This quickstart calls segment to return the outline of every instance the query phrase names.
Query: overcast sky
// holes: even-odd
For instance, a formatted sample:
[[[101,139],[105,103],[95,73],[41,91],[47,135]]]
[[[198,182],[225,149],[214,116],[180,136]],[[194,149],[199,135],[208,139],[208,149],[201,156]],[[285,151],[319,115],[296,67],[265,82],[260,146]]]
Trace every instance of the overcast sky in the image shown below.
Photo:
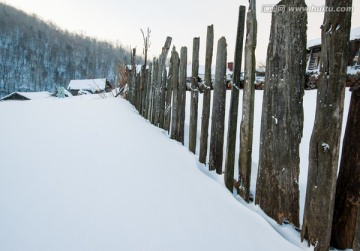
[[[215,36],[215,47],[220,36],[226,36],[228,47],[228,61],[233,61],[239,5],[248,6],[248,0],[148,0],[73,0],[0,0],[0,1],[13,6],[28,13],[37,15],[46,21],[50,21],[62,28],[72,32],[82,33],[89,36],[116,43],[118,40],[125,48],[136,47],[138,52],[142,54],[143,41],[140,28],[145,30],[148,26],[151,30],[151,45],[149,57],[159,56],[167,35],[174,39],[172,43],[179,51],[182,46],[188,46],[188,59],[191,59],[192,43],[193,37],[200,37],[200,63],[204,64],[206,35],[207,26],[213,23]],[[279,0],[257,0],[258,40],[256,54],[257,61],[265,61],[271,21],[271,14],[261,12],[263,4],[277,4]],[[308,40],[320,37],[320,26],[323,20],[324,12],[308,12]],[[360,26],[360,0],[353,0],[352,28]],[[307,6],[321,6],[325,4],[325,0],[306,0]],[[217,52],[214,51],[214,59]]]

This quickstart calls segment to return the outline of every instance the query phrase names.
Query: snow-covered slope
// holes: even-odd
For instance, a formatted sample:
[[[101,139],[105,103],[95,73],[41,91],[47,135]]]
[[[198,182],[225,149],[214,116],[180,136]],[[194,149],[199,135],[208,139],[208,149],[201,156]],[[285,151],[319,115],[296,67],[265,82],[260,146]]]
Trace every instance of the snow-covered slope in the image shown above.
[[[0,102],[0,154],[0,250],[190,250],[214,250],[279,251],[313,250],[300,243],[297,233],[289,226],[281,227],[270,224],[257,207],[244,205],[220,184],[210,177],[215,175],[206,171],[193,154],[177,142],[170,140],[164,131],[154,127],[140,116],[127,101],[117,98],[101,99],[95,95],[60,100],[52,99],[18,102]],[[308,98],[314,98],[314,91]],[[316,103],[312,99],[310,106]]]

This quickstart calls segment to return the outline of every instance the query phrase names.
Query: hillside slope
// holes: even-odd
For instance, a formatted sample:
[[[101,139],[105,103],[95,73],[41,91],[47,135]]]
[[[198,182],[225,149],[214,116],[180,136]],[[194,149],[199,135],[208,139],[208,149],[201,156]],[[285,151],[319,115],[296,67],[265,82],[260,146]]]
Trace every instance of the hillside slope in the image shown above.
[[[94,78],[108,78],[111,83],[115,83],[117,71],[117,65],[122,62],[126,64],[130,62],[130,57],[128,52],[120,46],[114,46],[110,43],[99,41],[95,39],[61,30],[56,25],[42,21],[38,16],[30,15],[0,2],[0,97],[5,95],[14,91],[50,91],[54,90],[56,86],[66,86],[71,79]]]
[[[37,101],[11,102],[0,102],[0,117],[4,118],[1,123],[0,138],[1,165],[0,176],[0,250],[191,250],[214,250],[279,251],[313,250],[297,243],[292,244],[283,237],[261,216],[240,203],[221,185],[209,177],[192,153],[178,143],[169,139],[165,133],[140,117],[127,101],[113,98],[101,99],[96,95],[62,100],[52,99]]]

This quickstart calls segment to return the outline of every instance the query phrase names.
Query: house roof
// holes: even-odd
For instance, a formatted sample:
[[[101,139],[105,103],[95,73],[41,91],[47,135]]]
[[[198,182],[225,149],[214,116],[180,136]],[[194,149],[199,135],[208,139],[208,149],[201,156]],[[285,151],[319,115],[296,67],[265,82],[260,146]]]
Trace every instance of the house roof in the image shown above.
[[[351,29],[350,34],[350,41],[356,40],[360,39],[360,27],[356,27],[356,28]],[[310,40],[307,41],[307,47],[308,49],[312,47],[321,45],[321,38],[322,37]]]
[[[42,92],[14,92],[0,99],[0,100],[4,100],[11,99],[11,97],[18,96],[23,97],[23,99],[28,100],[34,100],[47,98],[51,97],[51,93],[46,91]]]
[[[94,92],[94,91],[101,90],[105,90],[107,80],[104,78],[102,79],[93,79],[75,80],[71,80],[69,84],[67,89],[72,90],[90,90]]]

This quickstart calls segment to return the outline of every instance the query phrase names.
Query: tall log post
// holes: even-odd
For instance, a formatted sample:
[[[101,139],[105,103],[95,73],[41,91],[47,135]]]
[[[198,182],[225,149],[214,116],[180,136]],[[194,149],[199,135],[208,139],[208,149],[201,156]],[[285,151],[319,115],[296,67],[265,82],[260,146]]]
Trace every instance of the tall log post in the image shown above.
[[[156,126],[159,126],[160,122],[160,117],[163,116],[163,107],[162,105],[164,92],[165,88],[164,84],[167,84],[163,80],[163,72],[165,68],[165,64],[166,60],[170,47],[172,39],[171,37],[167,37],[163,49],[162,47],[162,52],[159,58],[158,66],[157,79],[156,93],[155,108],[154,121]]]
[[[209,170],[216,170],[217,174],[222,174],[223,151],[224,139],[225,108],[226,94],[226,75],[227,53],[227,47],[226,40],[223,36],[218,40],[217,50],[215,80],[213,87],[214,88],[213,99],[212,113],[211,126],[209,166]]]
[[[299,148],[302,136],[303,124],[303,102],[306,60],[306,43],[307,15],[306,11],[289,11],[290,6],[306,7],[304,0],[283,0],[278,5],[278,10],[284,6],[284,11],[273,12],[272,19],[270,41],[268,46],[266,70],[266,82],[263,101],[260,140],[260,153],[255,202],[263,209],[266,214],[281,224],[285,221],[299,227],[299,167],[300,163]]]
[[[342,152],[339,172],[337,182],[335,200],[335,204],[332,231],[331,245],[338,249],[351,249],[354,241],[357,221],[357,215],[359,214],[360,202],[360,134],[359,130],[360,126],[360,86],[356,86],[355,88],[352,88],[352,94],[345,133]]]
[[[351,12],[325,12],[324,21],[321,27],[322,31],[322,41],[321,60],[319,81],[317,97],[317,102],[314,126],[310,142],[308,175],[303,224],[301,238],[309,241],[312,245],[316,244],[315,251],[328,251],[330,244],[334,207],[337,172],[338,168],[339,150],[343,113],[345,87],[347,68],[351,22]],[[326,7],[336,9],[339,7],[352,7],[352,0],[326,0]]]
[[[180,53],[180,60],[179,81],[179,91],[178,95],[179,99],[178,98],[179,110],[179,120],[177,128],[178,132],[178,141],[182,143],[184,146],[184,132],[185,118],[186,96],[186,89],[187,67],[187,47],[182,47]]]
[[[197,131],[198,109],[198,97],[199,93],[198,84],[198,80],[199,58],[200,38],[197,37],[193,39],[192,67],[191,90],[190,116],[189,135],[189,150],[195,154],[196,150]]]
[[[151,93],[152,91],[151,109],[150,108],[151,115],[150,113],[151,119],[151,123],[156,126],[157,126],[156,121],[156,104],[158,99],[159,101],[159,94],[158,87],[159,89],[158,78],[159,65],[159,61],[160,60],[156,59],[153,64],[153,69],[152,88]]]
[[[178,130],[178,126],[180,117],[180,111],[179,113],[180,108],[179,99],[180,94],[179,89],[179,69],[180,59],[178,54],[174,47],[173,51],[172,52],[171,59],[170,64],[171,62],[171,84],[173,92],[172,105],[172,113],[170,137],[172,139],[179,140]]]
[[[355,232],[353,244],[353,251],[360,251],[360,210],[358,210],[357,218],[356,220],[357,224],[356,224],[357,226]]]
[[[241,66],[242,60],[243,46],[245,15],[246,6],[240,6],[239,11],[237,31],[235,48],[234,63],[233,80],[232,78],[233,86],[231,92],[228,127],[227,144],[225,162],[225,173],[224,177],[225,185],[232,193],[234,185],[234,174],[235,154],[236,138],[238,123],[237,124],[238,116],[239,90],[240,86]]]
[[[204,84],[205,86],[203,96],[203,101],[202,118],[201,127],[200,144],[199,161],[202,163],[206,163],[207,152],[208,144],[209,124],[210,114],[211,90],[211,68],[213,53],[214,35],[214,31],[213,24],[207,27],[206,51],[205,62],[205,80]]]
[[[256,5],[256,0],[251,0],[248,13],[247,14],[247,31],[245,49],[245,73],[243,97],[242,117],[240,131],[240,144],[239,167],[239,177],[238,182],[239,184],[238,193],[245,201],[249,202],[250,198],[250,184],[251,178],[252,156],[253,127],[254,119],[254,110],[255,88],[254,84],[255,80],[255,67],[256,65],[255,54],[257,35]]]
[[[149,120],[150,120],[149,111],[150,111],[152,96],[151,89],[152,91],[152,63],[149,63],[149,69],[147,74],[146,75],[147,79],[146,90],[146,94],[144,102],[145,103],[145,107],[144,116]]]
[[[166,90],[165,102],[164,121],[164,130],[170,132],[170,126],[172,110],[171,111],[172,102],[171,104],[173,90],[172,89],[172,79],[171,81],[172,75],[170,70],[169,76],[167,77]],[[166,76],[165,77],[166,79]]]

